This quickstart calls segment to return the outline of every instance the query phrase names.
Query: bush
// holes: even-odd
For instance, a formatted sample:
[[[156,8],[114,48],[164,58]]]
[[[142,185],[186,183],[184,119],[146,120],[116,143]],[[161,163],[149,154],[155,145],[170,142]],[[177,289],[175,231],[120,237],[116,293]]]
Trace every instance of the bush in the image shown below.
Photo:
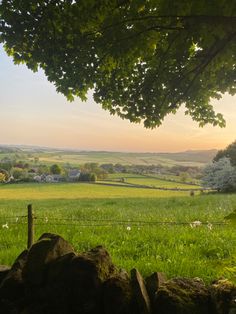
[[[202,186],[205,187],[217,190],[217,191],[228,192],[236,191],[236,167],[231,166],[230,160],[229,158],[223,157],[217,161],[210,164],[205,167],[202,180]]]
[[[0,182],[7,182],[9,180],[10,176],[9,172],[8,171],[4,169],[0,169]]]
[[[96,174],[93,173],[81,172],[79,177],[79,181],[86,182],[95,182],[97,179]]]
[[[230,159],[231,165],[236,166],[236,141],[234,141],[234,142],[227,146],[226,149],[218,151],[218,152],[214,158],[213,161],[218,161],[223,158],[225,157]]]
[[[4,174],[0,172],[0,183],[4,183],[6,180],[6,178]]]

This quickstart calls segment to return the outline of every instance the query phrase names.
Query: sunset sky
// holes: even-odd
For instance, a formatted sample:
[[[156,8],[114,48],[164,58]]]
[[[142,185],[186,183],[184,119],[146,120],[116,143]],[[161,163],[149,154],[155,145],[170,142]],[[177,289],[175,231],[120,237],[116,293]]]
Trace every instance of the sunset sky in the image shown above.
[[[228,125],[224,129],[208,126],[200,129],[197,123],[193,122],[190,118],[185,116],[183,108],[178,114],[168,116],[161,127],[153,130],[146,130],[142,125],[132,124],[117,117],[112,116],[95,103],[90,95],[87,102],[82,102],[78,99],[71,103],[67,102],[64,96],[56,93],[54,86],[48,82],[43,72],[34,73],[27,69],[24,65],[16,66],[0,46],[0,108],[1,112],[0,133],[0,144],[15,144],[32,145],[85,150],[127,151],[138,152],[173,152],[194,149],[202,149],[223,148],[236,139],[236,112],[235,108],[236,98],[226,95],[219,101],[214,101],[214,106],[217,112],[223,113]]]

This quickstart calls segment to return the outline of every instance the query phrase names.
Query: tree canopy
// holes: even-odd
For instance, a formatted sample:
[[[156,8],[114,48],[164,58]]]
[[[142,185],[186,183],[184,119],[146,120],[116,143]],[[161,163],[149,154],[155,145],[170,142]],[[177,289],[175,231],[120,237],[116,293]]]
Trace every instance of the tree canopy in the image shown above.
[[[167,114],[176,112],[181,105],[185,105],[186,113],[202,126],[208,123],[221,126],[226,125],[223,116],[215,112],[210,102],[212,98],[220,98],[223,93],[236,94],[236,2],[231,0],[184,0],[180,1],[166,0],[74,0],[2,0],[0,7],[0,41],[9,55],[13,57],[15,63],[24,63],[34,71],[42,68],[50,82],[54,83],[58,92],[62,93],[71,101],[78,95],[84,101],[89,90],[93,90],[93,98],[112,114],[116,114],[133,122],[143,122],[145,127],[152,128],[160,125]]]
[[[62,168],[57,164],[53,164],[52,166],[51,164],[50,171],[51,173],[57,175],[61,174],[62,172]]]
[[[224,149],[223,150],[219,150],[213,160],[215,162],[219,161],[220,159],[224,157],[229,158],[230,161],[233,166],[236,166],[236,141],[235,141],[229,145]]]

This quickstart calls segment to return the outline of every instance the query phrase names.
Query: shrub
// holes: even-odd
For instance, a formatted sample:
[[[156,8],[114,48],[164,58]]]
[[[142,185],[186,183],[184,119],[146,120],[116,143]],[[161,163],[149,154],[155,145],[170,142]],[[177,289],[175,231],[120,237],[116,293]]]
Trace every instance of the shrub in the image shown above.
[[[210,164],[205,167],[203,174],[202,182],[202,186],[205,187],[214,189],[218,191],[226,192],[235,191],[236,189],[236,167],[231,166],[230,160],[229,158],[223,157],[217,161]]]

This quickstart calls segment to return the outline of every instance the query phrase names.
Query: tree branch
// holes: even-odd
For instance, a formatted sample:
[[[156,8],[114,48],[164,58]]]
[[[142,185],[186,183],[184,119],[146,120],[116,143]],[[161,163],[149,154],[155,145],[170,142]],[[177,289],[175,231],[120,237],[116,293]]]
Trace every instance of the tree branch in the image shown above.
[[[198,68],[196,73],[188,86],[185,90],[183,94],[183,95],[180,96],[175,103],[170,106],[169,105],[169,109],[175,109],[177,105],[187,94],[192,87],[194,83],[197,78],[206,68],[219,53],[224,49],[226,45],[236,37],[236,32],[233,33],[228,36],[224,41],[218,49],[214,50],[216,51],[210,56],[212,57],[208,58],[205,62],[202,62]]]

